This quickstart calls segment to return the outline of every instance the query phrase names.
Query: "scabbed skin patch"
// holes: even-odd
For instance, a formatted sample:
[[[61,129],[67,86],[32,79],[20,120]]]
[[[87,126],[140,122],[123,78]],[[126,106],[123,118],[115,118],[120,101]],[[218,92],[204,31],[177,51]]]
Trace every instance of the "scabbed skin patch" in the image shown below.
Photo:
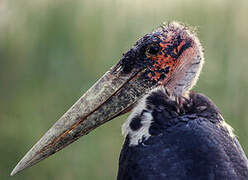
[[[176,68],[180,62],[179,63],[178,59],[180,56],[186,49],[191,47],[191,41],[189,40],[182,39],[182,37],[178,34],[179,35],[175,34],[176,35],[168,38],[170,39],[165,39],[165,37],[160,35],[159,40],[160,38],[159,46],[154,48],[154,46],[147,47],[149,48],[149,49],[147,53],[147,57],[151,59],[153,62],[151,69],[150,67],[150,72],[148,72],[147,76],[152,80],[158,82],[156,81],[161,81],[170,76],[170,75]],[[157,49],[159,49],[159,53],[158,53],[154,55],[152,53]]]
[[[146,49],[146,55],[148,63],[147,69],[143,77],[146,78],[154,84],[158,85],[162,85],[166,86],[169,91],[177,96],[187,93],[196,83],[202,68],[204,62],[203,51],[200,43],[197,37],[194,32],[190,31],[187,27],[179,23],[174,22],[169,24],[162,26],[150,34],[150,41]]]

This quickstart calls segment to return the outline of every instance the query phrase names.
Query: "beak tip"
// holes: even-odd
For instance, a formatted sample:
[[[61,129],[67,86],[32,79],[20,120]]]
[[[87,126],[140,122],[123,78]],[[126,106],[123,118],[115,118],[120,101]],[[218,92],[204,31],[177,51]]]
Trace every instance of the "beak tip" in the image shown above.
[[[31,163],[30,160],[31,159],[28,152],[27,155],[24,156],[18,163],[12,171],[10,175],[11,176],[13,176],[19,172],[33,165],[34,163],[32,165],[33,160]]]
[[[17,173],[23,169],[23,168],[20,167],[19,162],[12,171],[10,175],[11,176],[13,176]]]
[[[33,165],[31,165],[31,164],[26,162],[24,158],[22,160],[18,162],[18,163],[15,167],[10,174],[10,176],[13,176],[19,172]]]

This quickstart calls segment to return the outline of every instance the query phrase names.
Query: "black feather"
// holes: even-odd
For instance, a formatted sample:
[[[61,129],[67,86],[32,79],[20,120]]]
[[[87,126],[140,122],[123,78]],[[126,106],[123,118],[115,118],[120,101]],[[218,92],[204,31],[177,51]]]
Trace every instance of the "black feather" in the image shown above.
[[[153,122],[149,130],[151,135],[146,141],[145,139],[136,146],[129,146],[129,136],[127,136],[121,152],[119,163],[118,180],[160,180],[164,179],[169,180],[244,180],[248,179],[248,161],[239,143],[236,138],[231,136],[226,128],[221,125],[223,120],[217,108],[208,98],[203,95],[192,93],[190,95],[190,100],[181,105],[171,100],[167,94],[162,91],[158,91],[151,94],[147,99],[147,106],[152,110]],[[178,107],[183,109],[182,113],[177,112]]]

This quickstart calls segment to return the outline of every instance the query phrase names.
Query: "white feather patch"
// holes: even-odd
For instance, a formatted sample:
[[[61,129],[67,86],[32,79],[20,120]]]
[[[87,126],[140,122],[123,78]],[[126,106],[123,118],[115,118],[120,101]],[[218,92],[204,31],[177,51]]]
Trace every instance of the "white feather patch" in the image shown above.
[[[152,116],[150,111],[146,112],[141,115],[142,111],[145,110],[146,110],[146,97],[142,98],[138,104],[133,110],[131,114],[129,116],[126,121],[122,126],[122,133],[125,137],[128,135],[129,135],[130,141],[130,146],[134,145],[138,145],[138,144],[143,138],[147,139],[150,137],[149,130],[150,125],[152,121]],[[141,120],[141,126],[138,130],[134,131],[130,128],[130,124],[133,119],[136,116],[140,116]]]
[[[165,88],[162,86],[160,86],[152,90],[151,91],[151,92],[143,97],[138,103],[138,105],[134,108],[132,112],[129,116],[126,121],[122,126],[122,133],[125,137],[128,135],[129,135],[130,141],[130,146],[136,145],[144,139],[146,140],[147,139],[151,136],[149,133],[149,129],[151,125],[153,119],[152,114],[152,110],[147,109],[146,106],[147,105],[146,102],[147,97],[152,93],[159,90],[164,91],[165,94]],[[132,120],[133,120],[135,116],[139,116],[141,120],[141,127],[137,130],[135,131],[130,128],[130,124]],[[175,100],[175,97],[173,96],[169,97],[174,100]],[[145,110],[148,112],[144,112],[142,115],[143,110]]]

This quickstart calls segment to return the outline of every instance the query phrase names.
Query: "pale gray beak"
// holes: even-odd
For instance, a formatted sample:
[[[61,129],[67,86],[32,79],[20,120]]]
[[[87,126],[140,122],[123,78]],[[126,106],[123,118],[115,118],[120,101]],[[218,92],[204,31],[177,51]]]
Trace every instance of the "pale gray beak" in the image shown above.
[[[143,78],[145,70],[145,68],[140,66],[130,69],[124,67],[128,57],[128,62],[134,58],[127,55],[125,56],[114,66],[87,91],[43,136],[27,153],[16,166],[12,172],[11,176],[22,170],[35,164],[60,150],[75,141],[80,137],[87,134],[97,127],[125,112],[131,109],[140,96],[145,94],[151,88],[155,85]]]

